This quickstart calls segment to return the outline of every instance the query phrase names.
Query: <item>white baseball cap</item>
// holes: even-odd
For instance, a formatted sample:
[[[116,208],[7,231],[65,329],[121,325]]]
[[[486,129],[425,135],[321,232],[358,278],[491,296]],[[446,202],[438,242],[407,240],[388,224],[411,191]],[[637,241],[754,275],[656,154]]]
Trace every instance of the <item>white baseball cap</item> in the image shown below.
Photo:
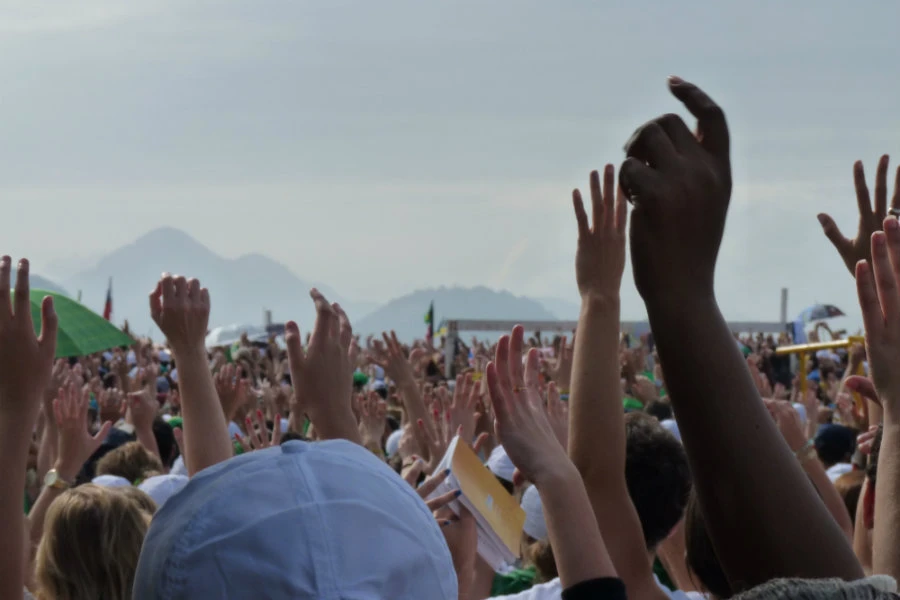
[[[362,447],[343,440],[319,442],[290,441],[276,447],[240,455],[198,473],[156,513],[146,536],[135,577],[132,596],[137,600],[164,599],[262,597],[327,600],[377,598],[457,600],[457,580],[449,550],[434,517],[416,492],[382,461]]]
[[[189,478],[183,475],[173,474],[170,473],[151,477],[143,481],[137,488],[146,493],[154,500],[158,507],[162,507],[170,498],[180,491],[187,485]]]

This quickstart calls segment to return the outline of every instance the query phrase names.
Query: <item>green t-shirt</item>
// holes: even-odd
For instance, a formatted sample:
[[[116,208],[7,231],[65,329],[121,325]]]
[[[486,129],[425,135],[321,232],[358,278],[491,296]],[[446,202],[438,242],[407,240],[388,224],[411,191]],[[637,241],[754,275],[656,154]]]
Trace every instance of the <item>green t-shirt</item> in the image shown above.
[[[531,588],[534,584],[536,576],[536,570],[534,566],[515,570],[502,574],[496,574],[492,585],[490,597],[516,594]]]
[[[643,410],[643,404],[639,401],[633,398],[629,397],[625,397],[623,400],[623,408],[626,410],[636,410],[638,411]]]

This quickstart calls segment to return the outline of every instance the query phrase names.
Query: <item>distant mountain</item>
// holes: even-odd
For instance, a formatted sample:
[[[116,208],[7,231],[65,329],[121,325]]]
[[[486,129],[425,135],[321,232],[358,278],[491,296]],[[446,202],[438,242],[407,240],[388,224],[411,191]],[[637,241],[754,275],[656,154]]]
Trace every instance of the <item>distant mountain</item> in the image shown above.
[[[67,296],[71,295],[61,286],[50,280],[35,274],[31,273],[29,278],[31,289],[39,289],[57,293]],[[11,271],[11,288],[14,288],[16,279],[16,270],[14,267]]]
[[[157,332],[149,314],[148,294],[163,271],[197,278],[210,290],[212,306],[210,327],[231,324],[262,324],[265,310],[271,310],[275,321],[296,320],[304,332],[311,330],[315,314],[308,292],[312,285],[296,276],[284,265],[259,254],[249,254],[233,260],[219,256],[184,232],[173,228],[162,228],[153,231],[99,259],[94,267],[71,278],[65,284],[71,289],[84,290],[83,302],[94,310],[102,310],[110,276],[113,280],[113,317],[116,324],[128,319],[132,330],[141,335]],[[331,290],[319,286],[331,301],[338,301],[345,305],[352,320],[355,309]]]
[[[466,288],[456,287],[442,288],[420,290],[393,300],[382,306],[354,324],[354,330],[363,335],[376,334],[393,329],[401,339],[407,341],[424,337],[426,329],[424,318],[433,300],[435,307],[435,325],[439,324],[441,320],[451,318],[529,320],[557,320],[556,316],[535,300],[517,296],[505,291],[495,291],[484,287]]]
[[[534,299],[538,302],[545,308],[556,316],[560,320],[566,320],[577,321],[580,314],[580,304],[568,300],[551,297],[540,297]]]

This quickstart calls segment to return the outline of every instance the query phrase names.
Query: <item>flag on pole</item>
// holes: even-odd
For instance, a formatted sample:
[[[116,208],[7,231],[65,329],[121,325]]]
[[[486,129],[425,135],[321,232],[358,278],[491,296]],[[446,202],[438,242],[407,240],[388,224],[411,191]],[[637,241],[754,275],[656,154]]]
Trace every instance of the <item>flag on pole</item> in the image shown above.
[[[112,279],[110,276],[106,299],[103,314],[103,318],[108,321],[110,321],[112,316]]]
[[[434,305],[432,300],[428,312],[426,313],[424,321],[427,326],[426,335],[426,339],[430,342],[433,338],[434,328],[433,330],[434,322]]]

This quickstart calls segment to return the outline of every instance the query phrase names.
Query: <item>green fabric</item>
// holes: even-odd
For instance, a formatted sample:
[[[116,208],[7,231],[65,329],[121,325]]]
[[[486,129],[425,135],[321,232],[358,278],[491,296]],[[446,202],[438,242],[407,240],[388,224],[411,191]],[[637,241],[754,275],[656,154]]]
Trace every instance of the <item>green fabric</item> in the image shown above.
[[[35,331],[40,334],[41,324],[41,309],[42,299],[46,296],[52,296],[55,310],[58,317],[58,328],[56,358],[79,357],[121,346],[128,346],[134,343],[131,337],[83,305],[61,294],[43,290],[35,289],[30,291],[31,312]]]
[[[655,378],[653,372],[648,370],[649,371],[645,371],[641,374],[646,377],[651,381],[655,382]]]
[[[653,567],[653,572],[658,578],[661,583],[666,586],[670,590],[675,592],[678,588],[672,581],[664,567],[659,559],[655,557]]]
[[[623,408],[626,410],[642,410],[644,406],[641,402],[633,398],[629,397],[625,397],[623,400]]]
[[[176,416],[171,418],[168,422],[171,428],[175,429],[176,428],[183,428],[183,417]]]
[[[495,575],[490,593],[490,597],[516,594],[531,588],[534,584],[536,576],[536,570],[534,566],[515,570],[508,573]]]
[[[365,386],[368,382],[368,377],[363,373],[356,371],[353,375],[353,382],[354,386],[359,387]]]

